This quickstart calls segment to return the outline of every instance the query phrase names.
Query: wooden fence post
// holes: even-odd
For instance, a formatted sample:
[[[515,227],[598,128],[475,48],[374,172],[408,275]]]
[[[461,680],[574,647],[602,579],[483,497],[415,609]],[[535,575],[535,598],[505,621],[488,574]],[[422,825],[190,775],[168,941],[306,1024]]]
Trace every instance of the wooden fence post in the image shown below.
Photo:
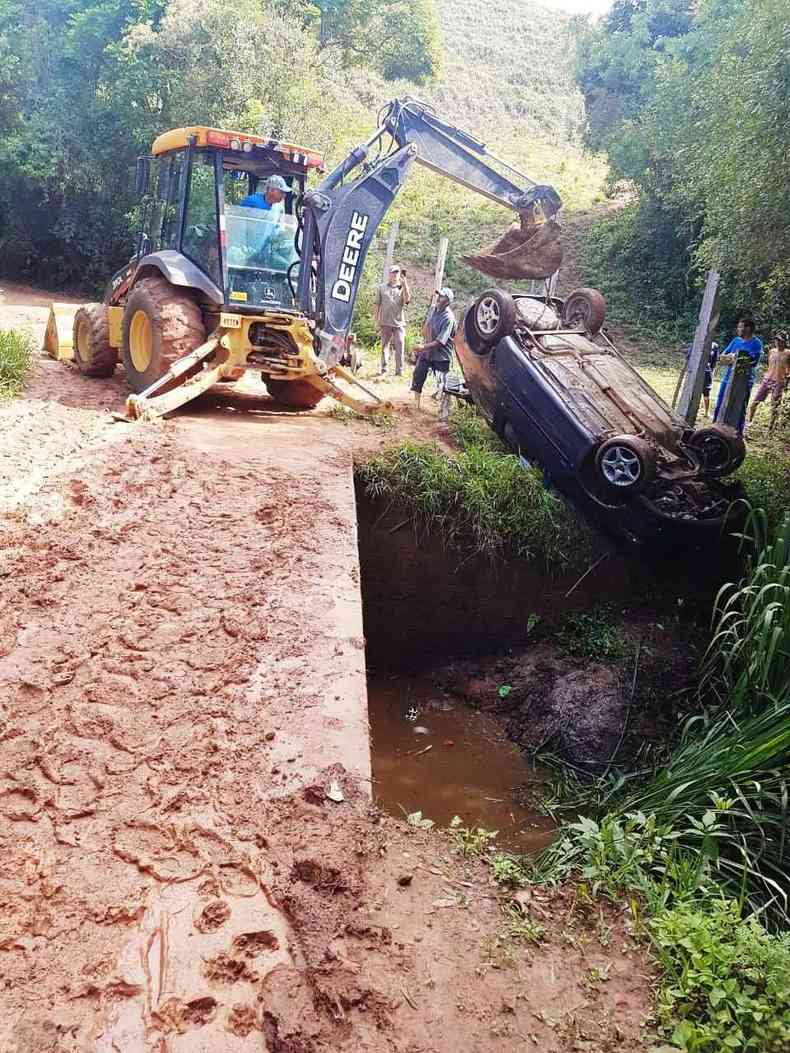
[[[685,368],[676,407],[677,412],[691,427],[695,423],[704,386],[705,371],[709,358],[712,338],[719,321],[718,292],[720,274],[712,269],[708,274],[700,312],[692,346]]]
[[[441,237],[434,275],[434,291],[432,294],[432,301],[436,291],[442,288],[448,247],[448,237]]]
[[[386,284],[389,278],[389,272],[394,260],[394,251],[399,229],[399,221],[395,220],[390,227],[384,263],[382,278],[382,284]]]

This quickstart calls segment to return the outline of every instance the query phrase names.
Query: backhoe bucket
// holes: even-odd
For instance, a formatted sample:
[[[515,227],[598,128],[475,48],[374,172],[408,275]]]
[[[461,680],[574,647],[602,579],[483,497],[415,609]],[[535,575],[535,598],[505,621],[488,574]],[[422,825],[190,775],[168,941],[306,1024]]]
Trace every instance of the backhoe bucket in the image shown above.
[[[44,336],[44,350],[51,357],[57,360],[73,360],[73,327],[75,315],[80,305],[53,302],[50,306],[50,312]]]
[[[463,257],[465,263],[496,279],[534,279],[547,278],[559,270],[563,254],[560,238],[560,226],[552,219],[538,223],[531,213],[521,213],[520,223],[512,225],[504,235],[478,255]]]

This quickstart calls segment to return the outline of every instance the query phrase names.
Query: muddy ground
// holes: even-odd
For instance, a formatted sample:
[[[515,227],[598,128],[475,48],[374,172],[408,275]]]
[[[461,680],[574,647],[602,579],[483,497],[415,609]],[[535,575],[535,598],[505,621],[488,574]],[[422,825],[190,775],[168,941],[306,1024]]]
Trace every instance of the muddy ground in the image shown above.
[[[68,367],[40,357],[25,396],[0,408],[0,977],[0,1049],[8,1053],[266,1050],[277,1053],[353,1050],[435,1053],[488,1050],[638,1050],[649,1005],[650,971],[618,908],[586,916],[567,891],[536,896],[525,907],[539,944],[524,939],[485,869],[458,856],[444,836],[416,830],[382,816],[370,804],[363,721],[364,663],[351,483],[351,455],[413,434],[442,436],[432,411],[418,420],[402,407],[390,431],[335,418],[329,405],[310,415],[280,413],[259,391],[213,394],[172,421],[132,427],[111,422],[125,395],[122,376],[89,382]],[[45,312],[5,286],[0,322],[41,326]],[[334,779],[345,800],[326,798]]]

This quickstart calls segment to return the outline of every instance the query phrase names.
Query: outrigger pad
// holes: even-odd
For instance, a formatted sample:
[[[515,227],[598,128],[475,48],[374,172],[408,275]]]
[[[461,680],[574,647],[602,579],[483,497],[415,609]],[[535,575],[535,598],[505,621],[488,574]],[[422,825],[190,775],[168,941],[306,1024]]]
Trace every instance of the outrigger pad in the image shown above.
[[[478,255],[463,257],[464,262],[493,278],[502,279],[533,279],[548,278],[559,269],[563,256],[559,226],[553,219],[537,224],[532,216],[522,212],[520,223],[511,225],[504,235]]]

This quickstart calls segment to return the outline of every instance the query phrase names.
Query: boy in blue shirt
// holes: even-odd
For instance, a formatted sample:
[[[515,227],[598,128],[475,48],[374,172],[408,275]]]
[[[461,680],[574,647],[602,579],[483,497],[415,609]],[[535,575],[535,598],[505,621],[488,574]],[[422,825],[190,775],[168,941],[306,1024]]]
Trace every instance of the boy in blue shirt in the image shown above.
[[[743,433],[750,394],[755,378],[755,372],[763,351],[763,344],[754,334],[754,322],[747,318],[738,322],[737,334],[720,355],[720,361],[728,365],[720,383],[714,417],[714,421],[718,421],[729,384],[734,381],[736,375],[746,372],[746,385],[738,415],[737,431]]]

